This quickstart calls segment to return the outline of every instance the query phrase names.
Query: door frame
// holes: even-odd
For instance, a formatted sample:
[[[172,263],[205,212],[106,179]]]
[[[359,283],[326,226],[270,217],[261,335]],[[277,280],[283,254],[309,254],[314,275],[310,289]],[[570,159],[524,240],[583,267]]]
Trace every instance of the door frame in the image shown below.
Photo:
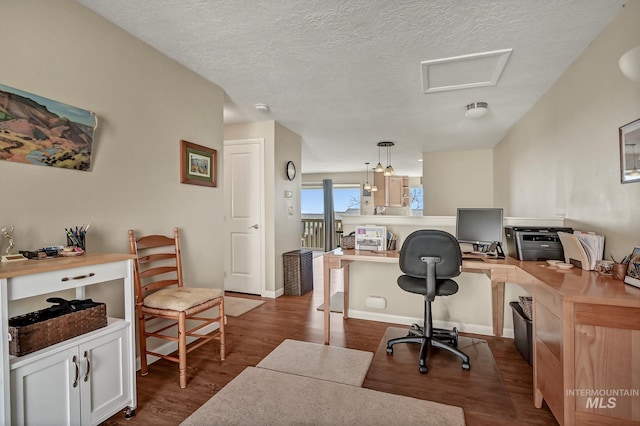
[[[265,298],[266,288],[266,257],[265,206],[264,151],[264,146],[265,142],[264,138],[253,138],[249,139],[223,140],[223,162],[226,157],[226,152],[225,148],[228,146],[251,145],[258,145],[259,149],[259,162],[260,166],[259,175],[260,177],[258,185],[261,194],[260,198],[259,225],[260,246],[259,249],[260,255],[259,264],[260,296]],[[223,178],[224,193],[223,198],[224,219],[225,223],[224,232],[224,251],[225,255],[224,262],[224,277],[225,289],[230,269],[231,254],[229,249],[230,245],[231,233],[229,228],[226,224],[231,213],[230,208],[231,208],[229,188],[232,187],[226,183],[227,178],[226,171]],[[228,169],[225,166],[224,170]]]

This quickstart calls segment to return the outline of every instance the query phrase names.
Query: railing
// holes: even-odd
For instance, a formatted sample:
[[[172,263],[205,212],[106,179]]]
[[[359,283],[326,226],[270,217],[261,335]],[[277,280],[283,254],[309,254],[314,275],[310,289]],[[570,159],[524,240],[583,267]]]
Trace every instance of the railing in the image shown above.
[[[303,248],[320,249],[324,249],[325,245],[324,230],[324,219],[321,218],[307,219],[302,218],[302,226],[301,245]],[[336,244],[339,244],[339,237],[342,233],[342,221],[338,218],[335,222]]]

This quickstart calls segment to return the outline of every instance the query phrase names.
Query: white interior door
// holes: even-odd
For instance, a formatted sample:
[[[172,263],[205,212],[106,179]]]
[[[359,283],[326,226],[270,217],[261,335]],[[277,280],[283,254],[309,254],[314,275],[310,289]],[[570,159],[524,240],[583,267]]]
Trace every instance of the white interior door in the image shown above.
[[[264,196],[263,173],[263,139],[252,139],[250,140],[224,141],[224,176],[225,230],[225,290],[237,292],[261,295],[264,290],[265,275],[264,270]]]

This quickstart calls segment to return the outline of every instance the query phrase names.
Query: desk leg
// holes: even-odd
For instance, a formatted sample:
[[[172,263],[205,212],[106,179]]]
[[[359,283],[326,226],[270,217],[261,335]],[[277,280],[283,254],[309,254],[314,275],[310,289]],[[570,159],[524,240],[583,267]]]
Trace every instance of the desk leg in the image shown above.
[[[343,268],[343,281],[344,287],[343,310],[343,318],[346,319],[348,318],[349,302],[349,275],[350,277],[349,269],[349,265],[345,265]]]
[[[323,272],[324,292],[324,341],[325,345],[329,345],[330,341],[330,305],[331,283],[331,270],[327,256],[324,256],[323,262],[324,268]]]
[[[493,327],[493,331],[494,335],[498,337],[502,336],[503,329],[504,311],[504,298],[505,282],[492,282],[492,305]]]

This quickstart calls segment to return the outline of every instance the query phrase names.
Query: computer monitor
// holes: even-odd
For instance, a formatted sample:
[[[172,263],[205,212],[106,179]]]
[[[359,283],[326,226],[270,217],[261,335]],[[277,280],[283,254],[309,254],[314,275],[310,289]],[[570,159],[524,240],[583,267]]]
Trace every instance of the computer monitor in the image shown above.
[[[493,243],[501,244],[503,237],[503,208],[458,208],[456,219],[456,236],[459,242],[473,244],[473,250],[477,251],[488,252]]]

